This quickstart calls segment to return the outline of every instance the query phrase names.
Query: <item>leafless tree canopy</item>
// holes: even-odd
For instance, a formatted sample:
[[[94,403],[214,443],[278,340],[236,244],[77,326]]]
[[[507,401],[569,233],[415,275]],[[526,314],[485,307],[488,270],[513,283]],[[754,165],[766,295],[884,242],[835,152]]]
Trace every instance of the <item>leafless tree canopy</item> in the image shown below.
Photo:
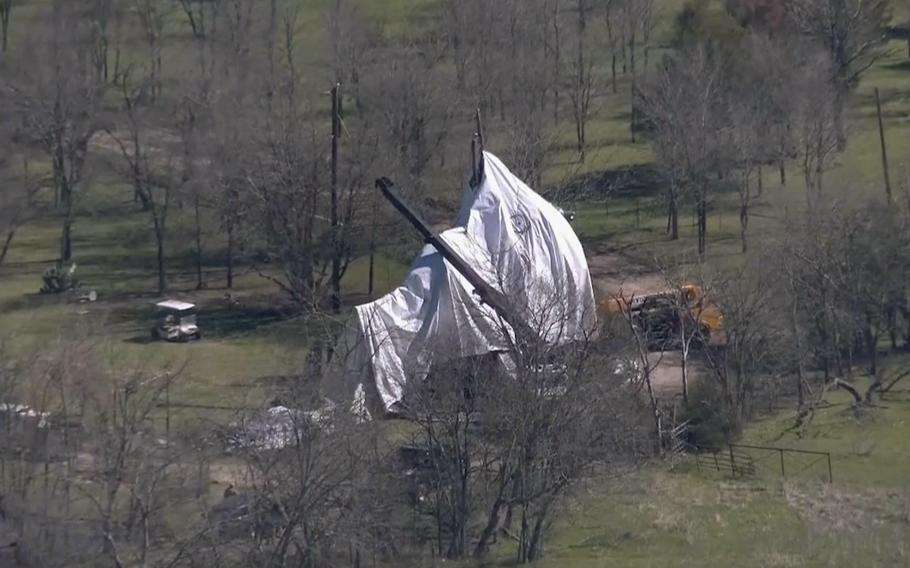
[[[189,380],[185,367],[133,360],[141,345],[119,345],[88,323],[51,325],[38,352],[0,334],[0,539],[12,534],[15,561],[22,566],[178,567],[400,565],[475,558],[484,563],[507,549],[519,564],[539,559],[564,500],[586,479],[623,475],[668,449],[667,432],[683,417],[699,427],[720,416],[719,438],[728,441],[756,413],[788,403],[803,428],[833,388],[849,391],[857,413],[878,407],[910,373],[897,354],[910,344],[910,201],[897,188],[882,200],[838,201],[830,187],[843,156],[858,84],[883,54],[892,14],[887,0],[695,0],[676,7],[652,0],[448,0],[395,3],[406,20],[392,22],[375,0],[0,0],[0,270],[3,276],[50,258],[54,271],[102,255],[108,241],[135,253],[137,282],[116,283],[116,293],[132,302],[173,293],[223,296],[229,320],[241,310],[239,296],[254,288],[272,312],[300,320],[301,375],[254,387],[242,408],[219,408],[205,417],[172,401]],[[347,354],[338,338],[347,309],[379,294],[373,275],[382,268],[390,285],[422,246],[376,195],[374,179],[388,175],[435,228],[456,208],[480,137],[543,196],[560,196],[583,184],[598,201],[586,203],[577,229],[592,257],[631,241],[613,238],[622,223],[611,214],[619,178],[656,172],[631,200],[637,243],[654,209],[661,225],[647,243],[671,250],[691,234],[693,255],[656,261],[662,321],[648,322],[629,307],[638,293],[619,294],[619,308],[582,340],[543,342],[566,322],[567,301],[553,296],[502,334],[507,349],[480,357],[455,357],[452,342],[429,346],[435,365],[407,391],[398,420],[365,422],[343,404],[326,403],[335,361]],[[735,251],[714,265],[714,215],[733,210]],[[679,350],[679,399],[661,394],[657,370]],[[6,297],[1,307],[48,300],[43,308],[96,317],[66,298]],[[533,295],[528,282],[499,282],[507,308]],[[617,172],[614,149],[637,156]],[[705,322],[712,310],[723,318],[715,336]],[[125,212],[130,230],[102,224]],[[51,228],[54,253],[34,244]],[[768,215],[772,191],[788,205]],[[115,329],[126,311],[116,308],[107,317]],[[869,375],[862,389],[851,378]]]

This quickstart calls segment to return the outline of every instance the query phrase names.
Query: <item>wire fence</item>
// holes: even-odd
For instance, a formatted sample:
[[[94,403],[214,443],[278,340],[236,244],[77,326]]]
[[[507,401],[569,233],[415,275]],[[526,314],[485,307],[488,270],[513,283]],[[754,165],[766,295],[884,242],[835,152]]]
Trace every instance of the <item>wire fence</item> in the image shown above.
[[[700,472],[717,472],[737,478],[778,476],[788,477],[813,478],[833,483],[832,461],[830,453],[777,447],[740,444],[729,444],[722,448],[709,448],[699,447],[693,448],[696,470]]]

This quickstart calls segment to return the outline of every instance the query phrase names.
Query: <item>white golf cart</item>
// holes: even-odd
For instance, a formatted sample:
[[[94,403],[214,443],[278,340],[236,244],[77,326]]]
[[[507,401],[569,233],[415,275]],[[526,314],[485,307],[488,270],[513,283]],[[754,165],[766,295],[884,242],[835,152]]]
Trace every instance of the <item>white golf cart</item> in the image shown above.
[[[151,331],[153,339],[177,342],[184,342],[201,339],[201,334],[196,321],[197,310],[195,304],[173,300],[165,300],[155,304],[159,311],[158,320]]]

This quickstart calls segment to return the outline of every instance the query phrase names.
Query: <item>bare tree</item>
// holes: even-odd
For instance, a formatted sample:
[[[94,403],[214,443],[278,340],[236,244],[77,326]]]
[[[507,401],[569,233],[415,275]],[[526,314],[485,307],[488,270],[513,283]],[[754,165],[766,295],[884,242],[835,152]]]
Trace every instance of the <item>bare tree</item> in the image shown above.
[[[153,415],[180,372],[166,371],[152,376],[142,372],[126,372],[121,376],[109,378],[109,382],[92,386],[90,395],[94,408],[93,421],[88,426],[98,459],[100,491],[90,491],[86,488],[80,488],[84,496],[91,505],[100,524],[100,534],[103,542],[102,551],[117,567],[130,564],[129,555],[138,548],[136,561],[145,566],[151,545],[150,523],[152,514],[163,509],[164,502],[160,490],[163,479],[172,463],[155,449]],[[137,514],[140,527],[140,545],[134,549],[124,535],[130,535],[131,511]],[[120,504],[124,493],[129,494],[130,508],[125,511]]]
[[[187,22],[190,27],[193,37],[198,40],[204,40],[211,26],[217,29],[217,21],[220,7],[224,0],[179,0],[180,5],[187,19]]]
[[[715,111],[720,107],[724,86],[721,62],[708,46],[700,45],[666,58],[656,79],[638,92],[638,103],[645,114],[655,150],[667,181],[668,225],[671,240],[678,238],[678,216],[681,194],[686,193],[694,194],[698,217],[698,254],[703,255],[706,249],[707,214],[708,192],[713,182],[711,174],[726,166],[721,158],[725,146],[726,126],[724,114]]]
[[[763,37],[754,35],[745,38],[740,47],[740,53],[737,57],[750,63],[738,67],[730,66],[724,95],[726,102],[721,112],[727,113],[729,134],[728,138],[727,158],[730,162],[739,196],[740,239],[742,252],[746,253],[748,249],[747,233],[750,210],[754,197],[753,186],[756,182],[759,195],[762,189],[762,166],[772,153],[767,150],[776,146],[774,124],[791,119],[787,114],[788,108],[781,108],[777,103],[776,96],[781,84],[776,80],[781,74],[780,70],[767,69],[768,58],[766,51],[773,48]]]
[[[299,383],[280,392],[280,404],[239,421],[233,426],[234,452],[242,461],[247,471],[246,480],[235,500],[244,503],[244,516],[239,520],[250,528],[236,535],[224,550],[240,564],[276,567],[289,565],[310,566],[336,565],[349,548],[361,545],[366,539],[361,537],[377,527],[369,525],[380,521],[370,517],[357,518],[370,512],[367,499],[374,497],[361,494],[372,476],[380,474],[375,465],[384,458],[385,446],[373,424],[358,424],[355,416],[340,408],[309,411],[316,402],[314,385]],[[235,523],[235,514],[223,520],[224,524]],[[222,528],[223,538],[232,536]],[[321,377],[311,377],[317,384]]]
[[[143,126],[143,110],[141,106],[143,98],[151,84],[144,82],[138,87],[131,90],[128,86],[131,74],[127,71],[120,86],[124,113],[127,125],[126,136],[109,129],[107,133],[115,142],[128,169],[128,176],[145,209],[150,215],[155,237],[158,280],[158,291],[163,292],[167,286],[165,254],[168,215],[174,182],[170,175],[170,157],[161,153],[169,151],[161,145],[165,144],[164,133],[159,133],[158,140],[153,142],[151,130]]]
[[[88,30],[84,21],[72,16],[72,10],[77,8],[66,2],[56,1],[52,3],[52,15],[48,28],[36,31],[30,40],[36,42],[23,47],[33,56],[15,61],[13,71],[3,82],[22,121],[24,138],[39,148],[52,164],[56,202],[63,211],[60,247],[60,260],[67,263],[72,257],[72,230],[76,202],[83,176],[89,141],[99,128],[96,115],[104,88],[89,67],[86,50]]]
[[[637,396],[644,387],[649,406],[652,430],[655,440],[659,440],[663,430],[663,417],[655,388],[652,379],[655,371],[661,364],[664,352],[676,338],[671,336],[662,336],[664,330],[654,328],[652,321],[642,317],[639,311],[632,308],[633,304],[641,302],[644,298],[637,298],[634,294],[625,294],[621,292],[617,298],[613,299],[617,307],[617,319],[621,324],[621,336],[632,354],[628,356],[628,365],[635,371],[631,379]],[[651,355],[656,347],[657,356]]]
[[[796,101],[796,108],[794,120],[796,142],[806,189],[809,208],[813,208],[822,194],[824,173],[830,166],[837,152],[839,139],[838,116],[841,111],[838,107],[836,92],[828,77],[825,65],[825,58],[823,57],[813,65],[805,67],[801,77],[794,86],[794,97]]]
[[[150,83],[150,96],[152,101],[161,96],[162,86],[162,68],[163,64],[162,51],[162,42],[165,25],[172,4],[159,2],[152,0],[133,0],[134,4],[133,9],[140,23],[148,51],[147,75]]]
[[[110,51],[112,42],[114,43],[115,55],[113,78],[117,83],[120,67],[120,34],[125,14],[124,5],[116,0],[92,0],[89,7],[88,16],[91,21],[91,34],[92,56],[95,72],[99,81],[104,82],[108,81],[110,77]]]
[[[9,25],[12,9],[14,5],[13,0],[0,0],[0,37],[0,49],[4,54],[8,49],[8,33]]]
[[[628,67],[631,79],[630,90],[631,107],[630,122],[630,133],[632,141],[635,142],[635,131],[637,127],[638,111],[635,101],[637,90],[639,72],[637,62],[638,51],[643,50],[645,68],[647,67],[650,44],[650,38],[654,25],[654,0],[626,0],[621,3],[623,30],[624,34],[623,53],[628,53],[629,63]],[[625,45],[629,46],[626,52]]]
[[[40,186],[30,176],[28,159],[24,157],[22,165],[22,175],[14,177],[10,174],[4,181],[0,190],[0,266],[2,266],[17,232],[30,218],[35,209],[33,199]],[[0,171],[11,166],[0,159]]]
[[[602,10],[610,54],[610,68],[611,90],[614,94],[617,93],[617,62],[619,51],[619,47],[622,40],[620,34],[620,16],[621,12],[619,8],[620,4],[617,0],[602,0]]]
[[[485,557],[501,533],[517,539],[516,561],[530,563],[541,557],[548,527],[561,498],[573,484],[597,466],[616,473],[635,461],[630,442],[643,432],[642,405],[637,402],[639,378],[628,372],[612,374],[615,382],[598,379],[605,368],[629,368],[611,345],[602,349],[591,339],[545,342],[531,338],[558,330],[561,324],[549,318],[561,310],[555,303],[541,307],[540,314],[528,317],[530,336],[515,343],[508,352],[463,359],[452,356],[452,342],[442,338],[431,348],[433,364],[425,381],[408,386],[403,403],[404,412],[420,426],[413,443],[425,455],[429,496],[425,509],[436,521],[435,539],[439,554],[458,559],[472,552],[475,557]]]
[[[793,22],[799,30],[827,52],[830,62],[830,81],[834,87],[833,114],[838,140],[838,149],[842,149],[846,141],[844,118],[847,93],[855,86],[862,75],[882,55],[877,48],[885,41],[887,25],[890,18],[889,3],[884,0],[800,0],[793,3],[788,12]]]
[[[348,95],[354,98],[356,110],[362,113],[364,105],[361,92],[362,77],[372,63],[371,50],[377,49],[380,43],[379,33],[368,22],[362,14],[358,3],[347,0],[336,0],[330,11],[331,42],[334,74],[336,83],[341,84]]]
[[[389,58],[386,63],[374,67],[369,79],[369,97],[372,102],[373,123],[384,125],[377,132],[384,134],[381,140],[388,161],[397,179],[403,179],[402,183],[419,189],[424,182],[423,176],[432,160],[443,147],[453,115],[452,100],[448,95],[441,80],[436,60],[415,48],[409,48]]]
[[[594,93],[595,80],[593,71],[594,61],[590,58],[586,58],[587,46],[586,38],[589,13],[593,10],[586,0],[577,0],[576,7],[577,25],[575,31],[576,55],[572,67],[572,74],[568,90],[572,105],[576,134],[576,145],[580,160],[584,162],[586,153],[586,128],[589,117],[592,97]]]
[[[336,142],[344,148],[338,157],[335,202],[336,223],[332,227],[329,158],[332,147],[326,134],[330,116],[314,115],[299,99],[301,80],[295,53],[300,15],[296,6],[279,14],[284,41],[275,68],[275,91],[280,95],[275,101],[257,102],[255,93],[243,92],[245,79],[238,77],[236,103],[247,99],[257,111],[256,117],[238,131],[239,123],[232,120],[225,125],[234,132],[232,138],[248,148],[244,155],[238,156],[239,174],[226,178],[236,201],[246,204],[249,215],[255,216],[268,256],[281,264],[281,271],[257,269],[259,273],[280,287],[302,312],[313,313],[323,300],[329,265],[337,263],[337,282],[341,281],[355,251],[353,245],[362,228],[357,221],[363,205],[363,196],[370,188],[365,182],[367,173],[384,148],[378,143],[376,122],[391,117],[380,108],[366,108],[360,117],[344,115],[337,125]],[[423,138],[429,123],[428,115],[416,112],[402,119],[414,121],[399,126],[403,131],[388,133],[401,139],[400,154],[391,153],[388,157],[420,174],[431,156]],[[400,98],[387,104],[398,105]]]
[[[717,284],[713,298],[722,312],[725,340],[722,345],[710,346],[704,350],[706,363],[720,388],[727,408],[739,423],[751,413],[758,379],[773,373],[778,362],[775,358],[782,337],[775,325],[776,312],[769,308],[773,306],[774,288],[770,271],[762,271],[759,260],[748,272],[744,270],[738,274]]]

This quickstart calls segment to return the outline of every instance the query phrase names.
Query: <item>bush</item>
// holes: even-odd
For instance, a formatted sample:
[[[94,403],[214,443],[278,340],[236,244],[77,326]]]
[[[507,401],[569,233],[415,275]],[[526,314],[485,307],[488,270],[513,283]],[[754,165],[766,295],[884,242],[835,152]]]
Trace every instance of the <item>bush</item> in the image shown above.
[[[714,382],[704,381],[696,384],[690,389],[689,398],[689,407],[683,414],[683,419],[689,421],[688,443],[700,448],[719,448],[733,440],[741,429],[741,425],[729,411],[723,398],[722,392]]]

